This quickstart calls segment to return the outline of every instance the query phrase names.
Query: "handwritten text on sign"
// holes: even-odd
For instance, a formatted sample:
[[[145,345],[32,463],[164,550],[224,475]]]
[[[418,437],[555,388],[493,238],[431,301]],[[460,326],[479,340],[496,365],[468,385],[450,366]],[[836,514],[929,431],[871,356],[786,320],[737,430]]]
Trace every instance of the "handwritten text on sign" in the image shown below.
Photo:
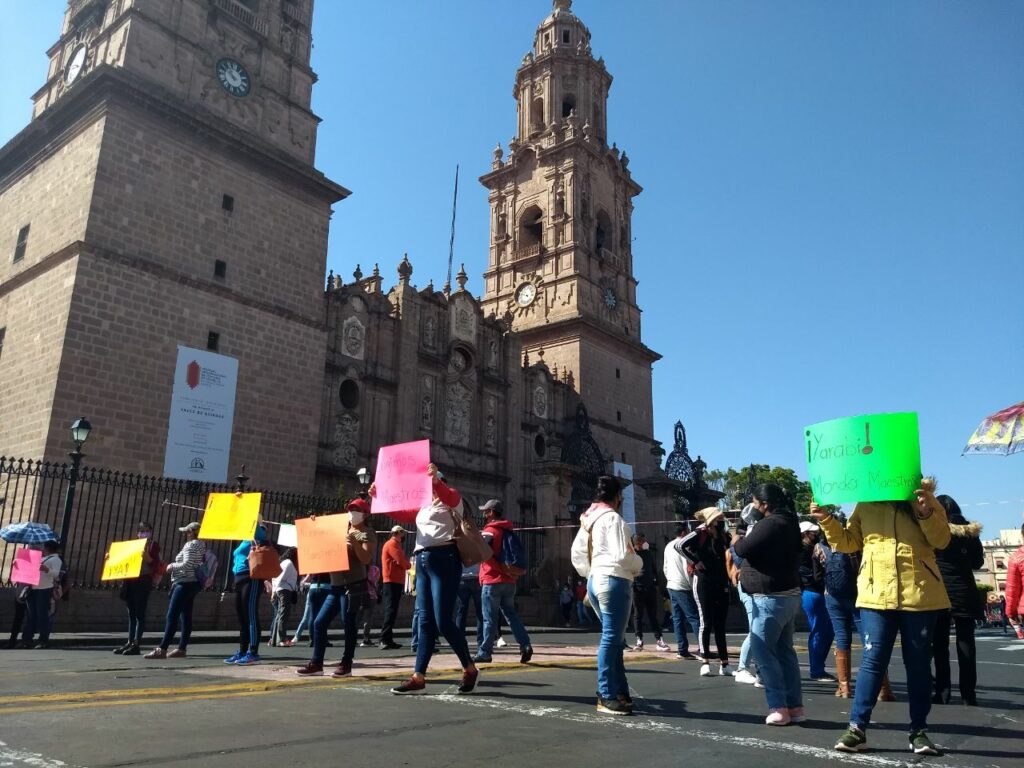
[[[421,508],[430,504],[432,499],[432,483],[427,471],[430,460],[430,444],[428,440],[382,447],[379,452],[375,482],[376,494],[372,501],[372,513],[382,514]]]
[[[804,436],[809,478],[816,502],[820,504],[838,504],[862,501],[893,501],[910,500],[921,479],[918,419],[916,412],[867,415],[821,422],[804,428]]]
[[[346,513],[311,518],[296,519],[296,528],[299,557],[299,573],[304,574],[314,574],[347,571],[349,566],[348,533],[350,516]]]
[[[112,542],[105,560],[101,580],[105,581],[138,578],[141,572],[144,551],[148,541],[147,539],[136,539],[127,541]]]
[[[232,493],[210,493],[198,538],[205,540],[245,541],[253,538],[258,520],[261,501],[261,493],[247,493],[240,496]]]
[[[42,552],[38,550],[22,549],[17,551],[11,574],[11,583],[32,586],[38,586],[40,579],[40,569],[42,557]]]

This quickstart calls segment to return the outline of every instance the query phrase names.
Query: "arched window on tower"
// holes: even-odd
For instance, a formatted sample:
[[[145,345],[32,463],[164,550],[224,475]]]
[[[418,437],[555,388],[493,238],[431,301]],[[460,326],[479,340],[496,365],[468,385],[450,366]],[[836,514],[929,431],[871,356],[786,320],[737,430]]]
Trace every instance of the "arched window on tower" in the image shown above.
[[[574,94],[567,94],[563,96],[561,115],[563,119],[568,118],[572,112],[576,107],[576,99]]]
[[[544,111],[544,102],[542,98],[538,97],[533,100],[531,107],[531,133],[543,132],[545,126]]]
[[[527,208],[523,213],[520,219],[519,248],[526,248],[535,246],[539,246],[543,244],[543,212],[538,206],[534,205]]]
[[[595,250],[600,254],[601,249],[610,249],[612,242],[612,224],[607,212],[602,209],[598,211],[596,219],[595,238]]]

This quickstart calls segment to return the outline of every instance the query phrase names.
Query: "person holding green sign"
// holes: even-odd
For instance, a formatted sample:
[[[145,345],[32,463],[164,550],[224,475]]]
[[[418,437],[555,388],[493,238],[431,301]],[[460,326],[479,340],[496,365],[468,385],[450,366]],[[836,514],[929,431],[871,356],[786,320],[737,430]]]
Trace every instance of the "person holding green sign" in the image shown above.
[[[848,728],[835,745],[836,750],[853,753],[865,749],[867,728],[898,633],[901,637],[903,662],[906,669],[910,717],[909,747],[916,754],[941,754],[925,733],[931,705],[931,641],[938,613],[951,607],[936,563],[935,550],[947,547],[951,537],[946,514],[934,494],[934,481],[926,478],[915,492],[915,501],[875,501],[858,503],[846,526],[812,501],[809,512],[820,524],[832,549],[849,554],[863,550],[863,563],[858,580],[858,600],[865,648],[860,667]]]

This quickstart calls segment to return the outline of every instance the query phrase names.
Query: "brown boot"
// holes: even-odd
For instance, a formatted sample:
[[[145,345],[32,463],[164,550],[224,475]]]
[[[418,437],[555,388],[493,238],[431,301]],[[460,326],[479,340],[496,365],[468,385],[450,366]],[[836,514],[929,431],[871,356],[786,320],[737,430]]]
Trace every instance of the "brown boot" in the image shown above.
[[[836,649],[835,653],[837,677],[837,689],[835,693],[836,697],[847,699],[851,698],[850,680],[851,678],[851,664],[850,651]]]
[[[878,698],[878,701],[883,702],[893,702],[897,700],[891,688],[888,673],[886,672],[883,678],[882,685]]]

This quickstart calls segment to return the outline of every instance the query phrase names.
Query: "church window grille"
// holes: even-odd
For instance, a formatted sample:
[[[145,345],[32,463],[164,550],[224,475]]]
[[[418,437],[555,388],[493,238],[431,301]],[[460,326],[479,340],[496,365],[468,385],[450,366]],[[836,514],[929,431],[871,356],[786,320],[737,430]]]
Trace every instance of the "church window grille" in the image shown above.
[[[219,346],[220,334],[211,330],[208,334],[207,346],[207,350],[215,352],[219,351]]]
[[[360,392],[358,383],[350,379],[343,381],[339,389],[339,396],[341,404],[348,409],[354,409],[358,407],[360,399]]]
[[[30,229],[30,225],[26,225],[21,228],[18,234],[15,251],[13,258],[13,262],[18,262],[22,260],[26,253],[29,234]]]
[[[222,209],[227,212],[231,213],[234,209],[234,205],[235,201],[233,196],[224,193],[222,201]]]
[[[226,271],[227,265],[224,260],[216,259],[214,265],[214,276],[222,279],[226,277]]]

